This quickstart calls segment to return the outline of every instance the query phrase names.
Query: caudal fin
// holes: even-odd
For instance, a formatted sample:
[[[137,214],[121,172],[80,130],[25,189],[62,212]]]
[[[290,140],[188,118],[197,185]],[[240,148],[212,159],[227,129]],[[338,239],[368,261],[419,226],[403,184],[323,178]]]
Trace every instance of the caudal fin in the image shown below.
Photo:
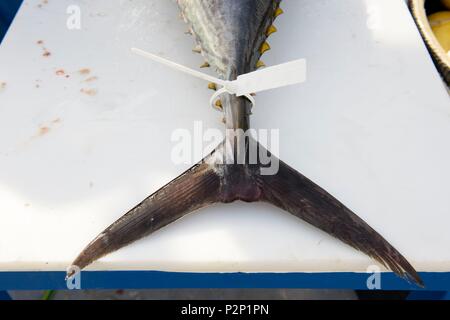
[[[286,164],[280,161],[279,171],[277,175],[260,176],[261,187],[263,191],[262,200],[270,203],[286,211],[318,228],[371,257],[393,271],[398,275],[414,282],[423,288],[423,282],[415,270],[405,258],[378,233],[365,222],[340,202],[319,186]]]
[[[84,249],[72,265],[82,269],[98,259],[164,227],[192,212],[218,202],[228,203],[238,200],[250,202],[263,201],[274,205],[292,214],[373,258],[400,276],[413,281],[419,286],[423,286],[423,282],[415,270],[402,255],[379,234],[339,201],[303,175],[277,159],[258,145],[258,149],[269,154],[273,161],[279,161],[279,171],[273,175],[262,175],[261,165],[255,164],[219,164],[217,154],[223,154],[226,143],[220,145],[210,156],[150,196],[105,230]]]
[[[207,161],[202,161],[157,191],[135,207],[106,229],[98,236],[83,250],[72,264],[81,270],[98,259],[154,232],[181,218],[187,214],[216,202],[218,198],[220,185],[220,181],[213,168]],[[68,277],[72,276],[75,272],[72,267]]]

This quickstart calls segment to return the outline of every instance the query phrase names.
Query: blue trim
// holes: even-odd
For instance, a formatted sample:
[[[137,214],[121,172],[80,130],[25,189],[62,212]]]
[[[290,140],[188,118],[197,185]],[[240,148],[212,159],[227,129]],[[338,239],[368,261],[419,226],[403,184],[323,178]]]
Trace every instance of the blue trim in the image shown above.
[[[184,273],[149,271],[94,271],[90,272],[83,272],[81,276],[81,289],[119,289],[188,288],[297,288],[320,289],[344,289],[367,290],[366,283],[368,275],[364,273]],[[0,272],[0,290],[66,290],[65,272]],[[426,290],[439,291],[450,291],[450,272],[444,273],[420,273],[426,285]],[[416,286],[407,282],[391,273],[383,273],[381,279],[382,290],[420,290]]]
[[[10,296],[7,291],[0,291],[0,301],[3,301],[12,300]]]
[[[21,4],[22,4],[22,0],[4,0],[0,1],[0,43],[5,35],[18,10]]]

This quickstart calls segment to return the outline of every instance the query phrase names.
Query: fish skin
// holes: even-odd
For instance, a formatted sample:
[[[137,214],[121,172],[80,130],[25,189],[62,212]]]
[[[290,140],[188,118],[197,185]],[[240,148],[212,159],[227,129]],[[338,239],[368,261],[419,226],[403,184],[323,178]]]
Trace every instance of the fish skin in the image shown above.
[[[235,80],[237,76],[256,70],[257,63],[261,55],[259,49],[267,38],[267,31],[275,19],[275,11],[279,7],[281,0],[181,0],[177,0],[183,17],[190,28],[206,60],[217,72],[222,79],[229,80]]]
[[[216,156],[226,154],[225,147],[230,142],[235,146],[234,156],[242,157],[239,152],[248,153],[250,144],[256,144],[266,155],[271,154],[250,138],[228,134],[226,138],[212,153],[199,163],[146,199],[105,230],[84,249],[72,265],[82,269],[98,259],[164,227],[190,213],[216,203],[230,203],[235,201],[256,202],[265,202],[288,212],[371,257],[400,276],[423,288],[424,283],[416,271],[406,259],[378,233],[342,203],[322,188],[297,171],[281,161],[279,171],[276,175],[270,176],[261,175],[262,161],[258,160],[256,164],[223,164],[216,161]],[[256,70],[261,54],[260,49],[267,39],[268,30],[279,13],[280,0],[177,0],[183,17],[188,24],[200,50],[208,64],[215,69],[220,77],[227,80],[233,80],[239,75]],[[250,128],[251,103],[245,98],[227,94],[221,97],[227,130],[227,133],[240,129],[244,132]],[[245,151],[236,148],[240,143],[244,143]]]

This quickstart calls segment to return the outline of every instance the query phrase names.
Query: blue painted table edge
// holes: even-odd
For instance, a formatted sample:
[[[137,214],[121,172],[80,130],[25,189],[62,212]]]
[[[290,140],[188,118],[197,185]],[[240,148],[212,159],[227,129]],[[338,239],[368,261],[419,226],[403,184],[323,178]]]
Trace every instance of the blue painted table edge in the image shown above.
[[[81,289],[157,289],[208,288],[224,289],[229,288],[260,288],[269,289],[273,288],[296,289],[339,289],[368,290],[367,283],[370,274],[366,273],[335,272],[331,273],[192,273],[149,271],[86,271],[81,273],[80,281]],[[53,272],[0,272],[0,290],[64,290],[68,289],[65,279],[65,272],[55,271]],[[381,273],[381,290],[416,290],[439,291],[450,291],[450,272],[424,272],[420,274],[426,285],[424,290],[398,277],[392,273]]]

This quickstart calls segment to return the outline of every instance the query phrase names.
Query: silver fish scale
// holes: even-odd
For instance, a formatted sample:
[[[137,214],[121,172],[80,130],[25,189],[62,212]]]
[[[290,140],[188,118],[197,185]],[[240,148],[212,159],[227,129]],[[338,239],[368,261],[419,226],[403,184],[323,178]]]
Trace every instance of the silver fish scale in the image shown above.
[[[254,71],[261,54],[259,49],[267,38],[266,32],[275,19],[275,12],[282,0],[177,0],[184,19],[189,26],[203,55],[208,63],[215,69],[221,78],[233,81],[238,75],[249,72]]]

